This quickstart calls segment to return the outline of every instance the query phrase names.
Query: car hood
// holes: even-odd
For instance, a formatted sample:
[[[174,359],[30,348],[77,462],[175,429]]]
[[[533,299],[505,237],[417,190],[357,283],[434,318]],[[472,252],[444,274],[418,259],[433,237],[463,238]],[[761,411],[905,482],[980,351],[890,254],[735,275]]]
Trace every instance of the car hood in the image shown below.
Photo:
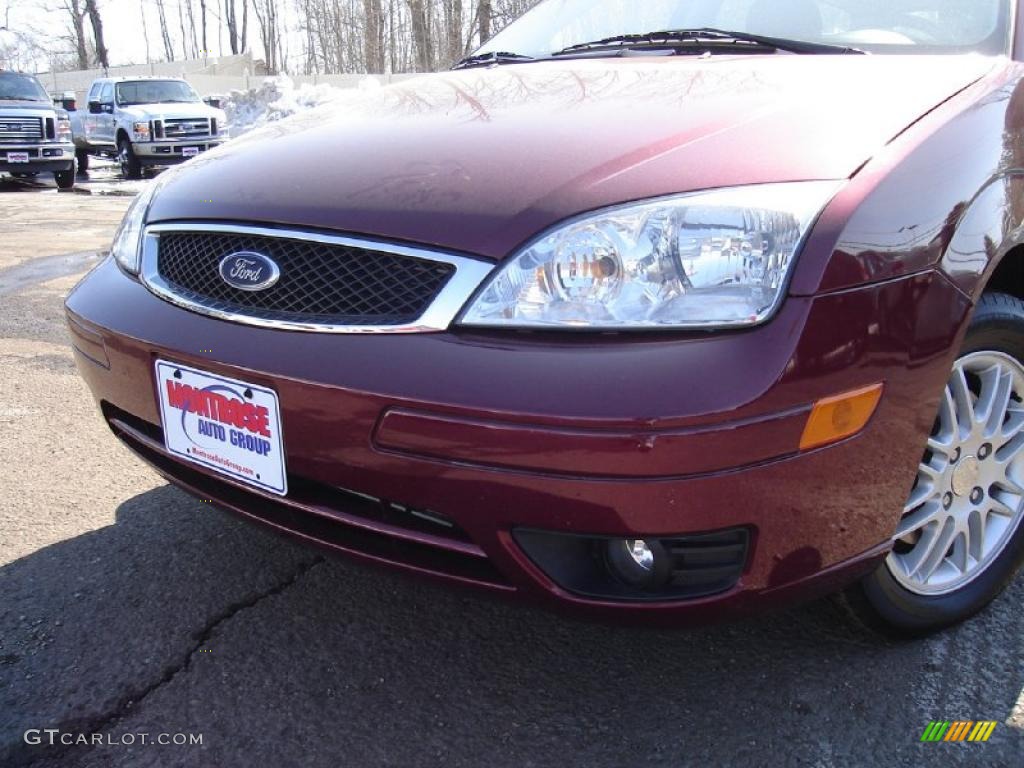
[[[169,103],[156,103],[141,105],[133,105],[121,108],[122,112],[133,117],[149,119],[155,117],[184,118],[200,118],[219,117],[223,113],[203,103],[189,103],[171,102]]]
[[[0,114],[9,110],[17,110],[22,111],[26,110],[55,111],[55,106],[47,102],[31,101],[26,100],[24,101],[0,101]]]
[[[155,198],[149,220],[214,219],[322,228],[436,246],[500,259],[539,232],[572,215],[613,204],[686,191],[743,184],[849,177],[882,147],[921,116],[992,69],[993,61],[977,57],[801,56],[779,54],[736,58],[632,58],[542,62],[435,74],[372,90],[352,91],[328,106],[259,130],[183,166]]]

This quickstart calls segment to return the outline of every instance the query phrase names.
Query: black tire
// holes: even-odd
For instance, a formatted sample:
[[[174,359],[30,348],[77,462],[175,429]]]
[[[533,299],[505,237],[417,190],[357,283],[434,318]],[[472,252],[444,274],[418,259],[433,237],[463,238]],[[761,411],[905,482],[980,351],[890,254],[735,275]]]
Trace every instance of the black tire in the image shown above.
[[[74,188],[76,173],[76,167],[74,161],[69,168],[63,171],[54,172],[54,176],[57,187],[62,190]]]
[[[925,635],[963,621],[983,609],[1004,589],[1024,563],[1024,524],[1020,524],[1004,544],[999,554],[970,581],[952,592],[940,595],[921,595],[909,590],[899,583],[884,562],[877,569],[844,593],[839,599],[840,605],[861,622],[874,630],[896,637],[913,637]],[[984,350],[1002,352],[1024,363],[1024,301],[1005,294],[992,293],[983,295],[976,309],[958,357]]]
[[[130,141],[123,135],[118,141],[118,159],[120,164],[122,176],[126,179],[136,180],[141,178],[142,174],[142,167],[140,162],[135,154]]]
[[[85,174],[89,169],[90,157],[87,151],[83,149],[76,149],[77,172],[80,174]]]

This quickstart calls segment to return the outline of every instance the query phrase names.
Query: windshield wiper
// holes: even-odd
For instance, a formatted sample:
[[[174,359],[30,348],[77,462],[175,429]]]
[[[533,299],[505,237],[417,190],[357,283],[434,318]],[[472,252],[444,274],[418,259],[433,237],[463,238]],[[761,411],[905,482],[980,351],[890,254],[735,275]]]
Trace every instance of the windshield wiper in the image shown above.
[[[536,60],[531,56],[508,52],[499,51],[473,55],[465,58],[456,63],[452,68],[454,70],[466,68],[499,64],[515,63]]]
[[[691,46],[701,48],[701,44],[748,45],[800,54],[867,54],[864,50],[852,47],[766,36],[742,32],[708,28],[669,30],[646,33],[621,35],[570,46],[552,54],[552,56],[565,56],[593,51],[610,50],[620,51],[636,48],[679,48]]]

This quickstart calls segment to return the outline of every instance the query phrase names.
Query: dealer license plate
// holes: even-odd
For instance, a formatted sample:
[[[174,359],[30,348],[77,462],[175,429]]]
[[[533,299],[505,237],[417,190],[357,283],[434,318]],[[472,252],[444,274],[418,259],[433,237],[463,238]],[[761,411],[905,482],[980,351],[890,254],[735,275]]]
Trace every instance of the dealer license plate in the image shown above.
[[[17,163],[29,163],[29,154],[26,152],[7,152],[7,162],[12,164]]]
[[[208,373],[178,364],[156,360],[156,375],[165,443],[168,452],[232,479],[278,495],[287,495],[287,487],[278,398],[275,392],[257,385]]]
[[[199,147],[182,147],[182,155],[185,157],[193,157],[198,155],[200,151]]]

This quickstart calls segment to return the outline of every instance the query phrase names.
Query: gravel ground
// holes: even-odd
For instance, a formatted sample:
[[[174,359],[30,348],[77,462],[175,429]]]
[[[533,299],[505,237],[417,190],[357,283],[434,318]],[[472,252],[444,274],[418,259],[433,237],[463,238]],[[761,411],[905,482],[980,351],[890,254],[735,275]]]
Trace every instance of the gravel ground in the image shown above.
[[[686,632],[650,631],[581,624],[519,605],[500,603],[352,565],[259,531],[167,486],[109,435],[74,369],[62,326],[61,299],[108,241],[130,197],[64,193],[0,181],[0,555],[0,766],[523,766],[727,765],[732,766],[1019,766],[1024,764],[1024,577],[971,623],[922,642],[894,644],[851,629],[823,602],[772,617]],[[921,744],[917,739],[932,719],[997,720],[996,731],[985,744]],[[25,730],[49,728],[135,744],[51,746],[24,743]],[[141,745],[142,734],[202,734],[202,745]]]

